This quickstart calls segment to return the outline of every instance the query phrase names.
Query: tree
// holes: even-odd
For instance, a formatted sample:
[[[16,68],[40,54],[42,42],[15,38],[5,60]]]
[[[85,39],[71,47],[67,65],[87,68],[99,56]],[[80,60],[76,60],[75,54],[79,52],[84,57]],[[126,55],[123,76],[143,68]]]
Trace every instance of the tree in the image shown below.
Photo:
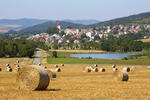
[[[52,57],[57,58],[58,56],[57,57],[57,52],[55,51],[52,52]]]
[[[72,27],[71,26],[67,26],[68,29],[72,29]]]
[[[65,36],[66,39],[70,39],[71,37],[71,35],[69,34]]]
[[[51,47],[54,49],[58,49],[58,45],[56,44],[55,44]]]
[[[59,31],[57,27],[49,27],[47,30],[47,32],[48,34],[59,33]]]
[[[2,40],[0,40],[0,57],[3,57],[5,54],[5,42]]]
[[[62,31],[58,34],[61,36],[65,35],[65,33],[66,32]]]
[[[87,38],[86,34],[82,34],[81,37],[81,39]]]
[[[5,47],[6,51],[5,49],[6,56],[7,55],[10,57],[15,57],[16,56],[18,52],[18,48],[17,44],[13,42],[9,42]]]
[[[94,38],[94,40],[100,40],[99,34],[98,36],[97,34]]]

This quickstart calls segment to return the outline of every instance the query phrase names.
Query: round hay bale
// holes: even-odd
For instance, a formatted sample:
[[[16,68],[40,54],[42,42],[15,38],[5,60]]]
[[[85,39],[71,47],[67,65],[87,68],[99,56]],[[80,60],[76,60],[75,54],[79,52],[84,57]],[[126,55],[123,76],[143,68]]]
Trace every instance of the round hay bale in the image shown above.
[[[20,67],[17,63],[16,66],[16,67]]]
[[[101,72],[105,72],[105,69],[104,68],[100,68],[99,72],[100,71]]]
[[[19,71],[20,70],[20,66],[18,65],[16,65],[16,70]]]
[[[94,67],[98,67],[97,63],[96,65],[95,63]]]
[[[118,70],[117,68],[113,68],[113,70],[114,72]]]
[[[38,66],[41,66],[41,63],[39,63]]]
[[[15,61],[18,63],[19,63],[19,60]]]
[[[39,66],[31,66],[29,67],[25,67],[21,68],[17,75],[17,80],[19,88],[25,90],[43,90],[47,88],[49,84],[50,79],[47,72],[46,73],[45,69]]]
[[[45,69],[47,69],[46,65],[44,68]]]
[[[64,64],[61,64],[61,66],[64,66]]]
[[[150,69],[150,66],[146,67],[149,69]]]
[[[113,66],[112,64],[112,68],[116,68],[116,67],[115,63]]]
[[[56,68],[56,72],[61,72],[61,69],[60,68]]]
[[[88,66],[93,70],[95,67],[93,66]]]
[[[51,69],[46,69],[47,72],[51,80],[51,78],[56,78],[56,71]]]
[[[56,65],[54,65],[55,68],[59,68],[58,67],[57,63]]]
[[[114,72],[114,78],[119,81],[128,81],[129,79],[128,73],[126,72],[125,72],[118,71]]]
[[[124,72],[130,72],[130,68],[128,67],[126,67],[121,70]]]
[[[128,73],[127,72],[123,72],[118,70],[113,73],[113,78],[118,81],[128,81],[129,79]]]
[[[91,67],[85,67],[84,73],[85,72],[90,72],[94,69]]]
[[[10,64],[6,64],[6,66],[10,66]]]
[[[94,72],[98,72],[99,71],[98,68],[94,68],[93,70]]]
[[[9,65],[7,68],[7,72],[12,72],[12,69]]]

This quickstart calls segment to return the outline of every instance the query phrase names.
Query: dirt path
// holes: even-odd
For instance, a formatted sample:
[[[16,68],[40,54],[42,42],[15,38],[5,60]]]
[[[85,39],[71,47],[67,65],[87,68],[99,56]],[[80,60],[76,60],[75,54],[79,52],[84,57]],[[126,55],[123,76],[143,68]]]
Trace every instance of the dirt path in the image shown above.
[[[36,49],[38,50],[34,59],[33,64],[39,64],[41,62],[42,54],[42,50],[40,49]]]

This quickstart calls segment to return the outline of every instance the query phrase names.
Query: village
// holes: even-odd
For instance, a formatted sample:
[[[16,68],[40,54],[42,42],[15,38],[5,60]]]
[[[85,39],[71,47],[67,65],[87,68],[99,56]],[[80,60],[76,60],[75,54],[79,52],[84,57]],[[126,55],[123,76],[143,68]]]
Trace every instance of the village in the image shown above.
[[[102,26],[94,28],[80,29],[73,29],[71,28],[61,29],[61,25],[59,21],[57,27],[59,31],[64,33],[61,37],[61,35],[56,33],[50,34],[46,33],[42,33],[34,35],[28,37],[27,40],[32,40],[36,41],[38,40],[42,42],[51,44],[56,43],[56,44],[65,43],[73,43],[77,44],[81,43],[81,40],[85,39],[85,42],[93,42],[100,43],[102,39],[107,39],[107,37],[111,35],[112,36],[117,37],[117,38],[123,35],[129,34],[133,34],[144,33],[143,39],[149,38],[149,35],[146,33],[150,32],[150,25],[120,25],[106,26]],[[68,36],[72,38],[67,38]]]
[[[150,100],[150,0],[19,0],[0,0],[0,13],[1,11],[0,20],[0,100]]]

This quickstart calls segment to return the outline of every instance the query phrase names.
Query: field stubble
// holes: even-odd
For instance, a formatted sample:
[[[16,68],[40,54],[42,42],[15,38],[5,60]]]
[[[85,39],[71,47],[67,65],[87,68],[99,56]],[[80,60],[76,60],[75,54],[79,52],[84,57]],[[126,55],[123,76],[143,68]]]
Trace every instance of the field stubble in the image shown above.
[[[16,72],[9,73],[4,70],[2,72],[0,72],[0,100],[149,100],[150,98],[150,70],[142,66],[138,66],[135,71],[134,73],[129,73],[130,78],[128,82],[115,81],[112,76],[113,76],[111,65],[99,65],[99,69],[100,68],[102,67],[106,69],[106,72],[103,73],[101,72],[96,73],[96,72],[87,73],[83,72],[83,67],[90,65],[90,64],[68,64],[63,67],[61,67],[62,71],[63,72],[57,73],[57,78],[55,79],[51,79],[50,85],[49,85],[47,90],[43,91],[29,91],[19,90],[17,89],[16,76]],[[4,61],[0,59],[1,67],[4,69],[5,67],[5,63],[7,63],[13,64],[13,62],[17,59],[8,59],[6,60],[10,62],[6,62]],[[49,68],[54,68],[54,65],[45,63],[41,66],[46,66]],[[120,69],[124,67],[128,65],[121,65],[123,66],[118,66],[119,70]],[[21,66],[25,67],[26,65],[24,62]],[[133,66],[128,66],[131,67]]]

